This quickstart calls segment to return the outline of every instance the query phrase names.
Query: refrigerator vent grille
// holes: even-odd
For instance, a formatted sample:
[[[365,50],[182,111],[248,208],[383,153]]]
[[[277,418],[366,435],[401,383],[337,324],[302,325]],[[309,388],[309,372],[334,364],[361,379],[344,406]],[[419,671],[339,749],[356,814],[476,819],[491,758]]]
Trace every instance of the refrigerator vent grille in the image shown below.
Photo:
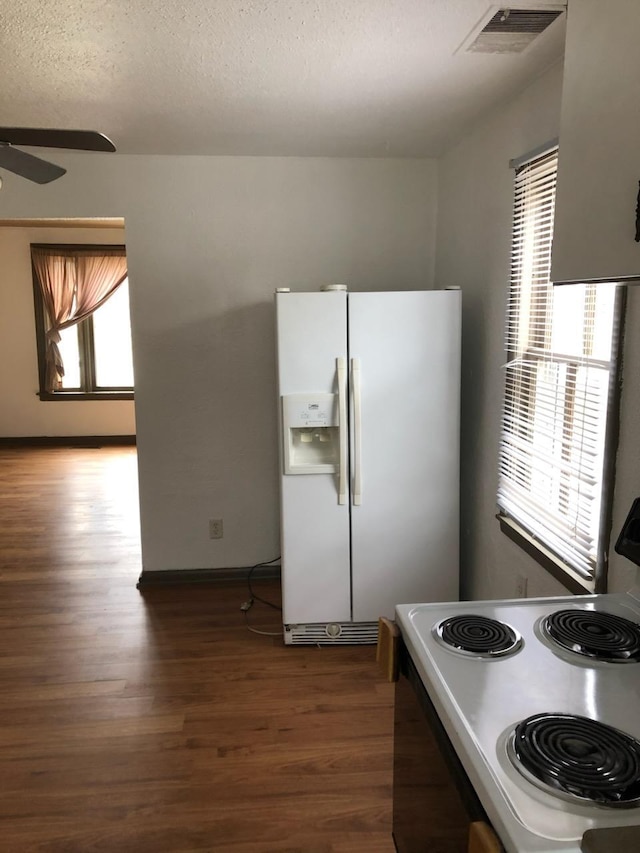
[[[328,631],[329,626],[325,623],[294,625],[285,625],[285,644],[289,645],[310,644],[376,644],[378,628],[377,622],[363,622],[361,623],[340,623],[340,632],[337,636],[333,636]]]

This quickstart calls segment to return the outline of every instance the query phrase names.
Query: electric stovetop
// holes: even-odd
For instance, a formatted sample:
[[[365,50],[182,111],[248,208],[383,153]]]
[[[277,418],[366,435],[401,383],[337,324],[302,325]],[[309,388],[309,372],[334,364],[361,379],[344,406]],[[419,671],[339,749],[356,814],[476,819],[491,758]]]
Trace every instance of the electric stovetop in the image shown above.
[[[493,825],[508,853],[578,853],[585,830],[603,827],[640,826],[640,594],[632,593],[497,601],[399,605],[395,615],[405,643],[467,773]],[[544,752],[541,769],[538,755],[530,756],[541,746]]]

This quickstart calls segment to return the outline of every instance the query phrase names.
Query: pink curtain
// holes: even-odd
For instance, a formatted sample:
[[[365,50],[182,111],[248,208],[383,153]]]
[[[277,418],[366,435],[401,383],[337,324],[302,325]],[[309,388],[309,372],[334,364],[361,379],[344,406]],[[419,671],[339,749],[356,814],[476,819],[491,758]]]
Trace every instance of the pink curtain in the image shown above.
[[[105,247],[98,250],[75,248],[65,249],[33,247],[31,251],[35,274],[42,294],[48,322],[45,361],[45,390],[51,392],[59,389],[64,372],[64,366],[58,346],[61,330],[75,325],[88,317],[111,296],[127,276],[127,265],[124,247]]]

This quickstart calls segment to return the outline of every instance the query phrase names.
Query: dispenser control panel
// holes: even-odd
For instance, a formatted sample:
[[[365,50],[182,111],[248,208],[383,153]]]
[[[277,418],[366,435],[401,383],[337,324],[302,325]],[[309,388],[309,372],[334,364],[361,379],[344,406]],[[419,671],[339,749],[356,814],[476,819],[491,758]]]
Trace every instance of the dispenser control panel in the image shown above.
[[[295,394],[283,396],[282,403],[284,454],[284,474],[310,474],[335,473],[339,460],[339,421],[337,396],[333,394],[316,393],[318,394]]]

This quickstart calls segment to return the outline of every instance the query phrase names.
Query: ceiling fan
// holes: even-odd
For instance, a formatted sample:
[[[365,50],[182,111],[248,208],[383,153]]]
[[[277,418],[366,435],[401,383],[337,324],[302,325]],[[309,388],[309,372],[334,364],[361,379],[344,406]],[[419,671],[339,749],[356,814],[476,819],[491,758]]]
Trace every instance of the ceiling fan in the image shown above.
[[[59,148],[91,151],[114,152],[116,148],[109,138],[98,132],[89,130],[67,129],[5,127],[0,129],[0,167],[40,184],[44,184],[57,179],[66,173],[66,169],[14,147],[15,145],[33,147]]]

